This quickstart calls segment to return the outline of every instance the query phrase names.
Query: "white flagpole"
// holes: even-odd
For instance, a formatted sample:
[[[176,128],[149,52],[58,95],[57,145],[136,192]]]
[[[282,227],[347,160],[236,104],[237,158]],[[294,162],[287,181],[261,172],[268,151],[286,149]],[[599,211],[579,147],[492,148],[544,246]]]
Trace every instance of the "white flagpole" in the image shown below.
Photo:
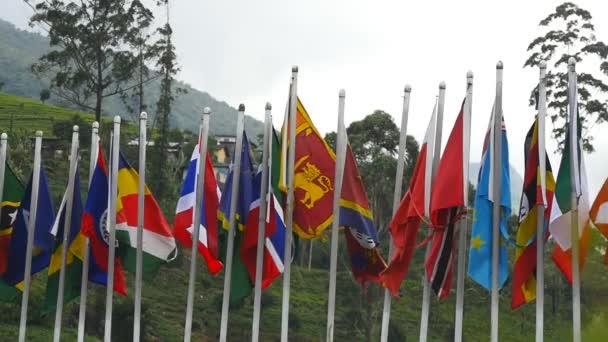
[[[466,214],[459,221],[457,268],[456,310],[455,315],[455,329],[454,336],[455,342],[461,342],[462,338],[464,303],[464,293],[466,258],[467,240],[468,220]],[[464,208],[468,208],[468,189],[469,177],[468,173],[469,167],[470,128],[472,113],[473,79],[473,74],[470,70],[467,74],[467,81],[466,96],[463,114],[463,179]]]
[[[445,101],[445,93],[446,87],[445,82],[441,82],[439,86],[439,95],[437,109],[436,126],[434,138],[434,147],[432,165],[432,178],[433,180],[437,170],[438,164],[440,159],[443,116]],[[419,341],[423,342],[427,340],[428,332],[428,325],[430,306],[430,283],[426,274],[426,269],[424,269],[422,278],[423,286],[423,299],[421,313],[421,323]],[[430,252],[431,243],[429,242],[426,247],[425,260]],[[430,194],[425,194],[425,203],[430,203]],[[427,159],[430,152],[429,150],[427,153]],[[433,233],[429,230],[429,236]]]
[[[7,149],[7,145],[8,135],[3,132],[0,136],[0,203],[2,203],[3,199],[4,180],[5,176],[6,164]],[[0,204],[0,218],[2,211],[2,207]]]
[[[581,319],[580,296],[579,238],[578,205],[579,179],[577,171],[579,167],[578,152],[578,130],[577,113],[578,109],[577,96],[577,86],[576,61],[572,56],[569,60],[568,84],[569,90],[569,123],[571,186],[571,222],[572,268],[572,284],[573,316],[573,342],[581,342]]]
[[[119,157],[120,131],[121,116],[115,116],[113,122],[113,130],[111,158],[110,188],[109,199],[109,207],[107,210],[109,237],[108,247],[109,251],[108,256],[108,266],[107,277],[106,298],[105,321],[104,338],[104,342],[111,342],[112,322],[112,313],[114,278],[114,269],[116,242],[116,232],[115,227],[116,223],[117,201],[117,184]]]
[[[237,209],[240,180],[240,174],[242,155],[242,147],[244,127],[244,122],[245,108],[244,104],[240,104],[237,122],[236,143],[234,157],[234,164],[232,182],[232,191],[231,195],[229,228],[227,236],[227,243],[226,260],[224,278],[223,298],[220,331],[220,342],[225,342],[227,338],[228,318],[230,301],[231,281],[233,261],[234,239],[237,224],[236,219],[236,213]],[[249,154],[249,151],[244,152]]]
[[[338,246],[338,235],[340,223],[340,201],[346,154],[346,130],[344,124],[345,91],[342,88],[339,92],[338,117],[338,122],[336,142],[336,161],[334,183],[333,210],[333,216],[331,236],[330,269],[328,304],[326,341],[330,342],[333,341],[335,307],[336,289],[337,258]]]
[[[539,169],[539,174],[541,186],[542,200],[542,204],[538,204],[537,209],[537,234],[536,273],[536,342],[542,342],[544,338],[543,334],[544,328],[544,251],[545,247],[544,216],[545,208],[547,204],[546,191],[546,169],[545,134],[546,96],[546,61],[540,63],[539,89],[538,112],[538,132],[537,136]]]
[[[503,75],[503,62],[498,62],[496,68],[496,91],[494,121],[494,136],[491,138],[494,139],[494,158],[492,180],[493,193],[491,194],[493,199],[492,264],[492,280],[491,303],[491,342],[498,342],[499,296],[499,259],[500,237],[501,198],[502,159],[502,97]]]
[[[82,268],[81,289],[79,311],[78,333],[77,342],[84,342],[86,314],[86,309],[88,286],[89,259],[90,257],[89,239],[85,238],[85,248],[82,262],[83,264]],[[91,145],[90,152],[89,177],[89,186],[91,182],[95,168],[98,152],[98,135],[99,123],[96,121],[92,123]]]
[[[288,115],[289,123],[288,125],[289,143],[287,173],[287,209],[285,213],[286,219],[286,225],[284,261],[281,322],[281,342],[288,342],[289,317],[290,281],[292,257],[292,252],[291,248],[292,244],[294,199],[294,175],[295,153],[296,136],[295,132],[297,108],[297,84],[298,66],[292,66],[292,82],[291,86],[289,116]]]
[[[145,187],[146,165],[147,129],[146,123],[147,121],[147,113],[143,111],[140,115],[139,136],[139,172],[138,195],[137,241],[136,260],[135,290],[134,307],[134,317],[133,340],[135,342],[140,341],[141,329],[141,312],[142,290],[143,260],[143,239],[145,200]]]
[[[208,145],[208,138],[209,124],[211,111],[209,107],[205,107],[203,111],[202,122],[199,131],[199,142],[200,140],[198,163],[198,171],[196,175],[196,184],[195,205],[193,209],[193,223],[191,257],[187,299],[186,319],[184,337],[184,342],[190,342],[191,334],[194,296],[196,280],[196,268],[198,252],[198,244],[199,240],[202,210],[202,202],[204,194],[204,188],[206,168],[206,160]]]
[[[411,85],[406,85],[404,89],[404,98],[403,102],[399,144],[395,182],[394,190],[392,215],[394,216],[399,206],[401,199],[404,168],[406,151],[407,129],[408,118],[411,89]],[[388,289],[384,289],[384,301],[381,331],[381,342],[387,342],[388,340],[389,327],[391,311],[391,295]],[[392,256],[394,247],[393,246],[392,237],[389,233],[389,261]]]
[[[27,237],[26,254],[24,276],[24,285],[22,298],[19,333],[19,342],[25,342],[26,334],[27,314],[30,288],[31,284],[31,269],[36,218],[38,202],[40,175],[41,169],[41,159],[42,131],[36,131],[34,158],[34,162],[31,193],[29,222],[27,219],[26,221],[28,233]]]
[[[260,314],[261,306],[262,282],[265,238],[265,233],[267,218],[267,208],[270,207],[271,196],[269,196],[269,187],[272,187],[271,177],[270,179],[269,161],[272,157],[272,146],[271,148],[272,130],[271,104],[267,103],[265,109],[265,122],[262,159],[262,169],[260,195],[257,244],[256,257],[256,265],[254,299],[253,324],[252,329],[252,342],[259,341]]]
[[[59,276],[59,280],[55,319],[54,333],[53,342],[60,342],[62,319],[63,306],[64,298],[65,276],[65,271],[67,260],[67,252],[69,248],[68,244],[69,242],[70,230],[78,227],[71,227],[71,221],[74,192],[74,183],[78,164],[79,134],[79,127],[74,125],[73,130],[70,158],[70,162],[68,178],[68,183],[66,191],[66,206],[64,218],[64,230],[62,240],[61,266]]]

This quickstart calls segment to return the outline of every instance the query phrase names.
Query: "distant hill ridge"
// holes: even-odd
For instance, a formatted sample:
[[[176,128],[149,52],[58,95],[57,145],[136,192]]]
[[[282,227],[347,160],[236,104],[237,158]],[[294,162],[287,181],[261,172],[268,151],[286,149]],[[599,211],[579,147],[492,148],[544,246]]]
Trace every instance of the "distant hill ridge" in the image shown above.
[[[49,80],[40,80],[30,72],[30,66],[49,49],[49,42],[47,37],[36,33],[18,29],[10,22],[0,19],[0,76],[1,92],[38,99],[41,90],[48,88]],[[211,107],[213,114],[210,123],[210,131],[212,135],[234,135],[236,130],[237,110],[225,102],[216,99],[206,92],[200,91],[183,82],[179,81],[174,86],[187,90],[187,94],[180,94],[172,106],[170,121],[171,127],[194,131],[198,128],[203,107]],[[104,100],[104,116],[120,115],[124,118],[134,120],[134,114],[128,114],[127,108],[117,96]],[[154,120],[156,102],[159,96],[160,80],[155,80],[144,86],[145,102],[152,121]],[[250,117],[246,117],[245,128],[248,134],[252,138],[263,132],[263,123]],[[52,95],[48,102],[59,106],[80,109]]]

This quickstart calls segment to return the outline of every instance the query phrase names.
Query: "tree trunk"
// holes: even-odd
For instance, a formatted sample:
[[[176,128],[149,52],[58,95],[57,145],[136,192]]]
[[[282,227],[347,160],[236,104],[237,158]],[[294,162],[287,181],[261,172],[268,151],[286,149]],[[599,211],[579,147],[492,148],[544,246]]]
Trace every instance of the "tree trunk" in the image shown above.
[[[100,123],[101,123],[101,115],[103,96],[103,90],[99,86],[96,93],[95,116],[95,120]]]

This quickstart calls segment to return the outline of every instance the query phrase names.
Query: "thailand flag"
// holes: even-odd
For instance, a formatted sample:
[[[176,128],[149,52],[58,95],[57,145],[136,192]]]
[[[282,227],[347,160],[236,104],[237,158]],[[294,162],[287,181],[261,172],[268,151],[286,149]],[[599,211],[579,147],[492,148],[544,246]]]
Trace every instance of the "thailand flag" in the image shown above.
[[[213,275],[217,274],[224,267],[218,256],[218,227],[216,217],[218,212],[220,192],[215,177],[214,172],[209,154],[207,152],[206,159],[206,165],[204,187],[204,191],[202,202],[201,222],[199,236],[198,250],[201,255],[206,261],[209,272]],[[192,238],[194,215],[193,209],[195,205],[197,184],[196,183],[199,168],[200,140],[193,150],[187,173],[177,205],[174,226],[174,234],[176,239],[182,244],[187,247],[192,247]]]

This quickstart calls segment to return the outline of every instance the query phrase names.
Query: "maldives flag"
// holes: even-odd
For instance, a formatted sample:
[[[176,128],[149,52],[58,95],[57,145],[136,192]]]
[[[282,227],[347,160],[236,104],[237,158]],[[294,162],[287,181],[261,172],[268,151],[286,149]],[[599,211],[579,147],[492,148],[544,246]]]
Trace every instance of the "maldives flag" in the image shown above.
[[[218,254],[218,224],[216,219],[219,207],[219,191],[208,151],[206,155],[204,190],[201,207],[201,216],[198,247],[199,254],[205,259],[207,266],[209,272],[213,275],[217,274],[223,267]],[[193,151],[177,205],[174,223],[174,234],[176,239],[183,245],[189,248],[192,248],[193,217],[196,198],[197,178],[199,168],[200,154],[200,139]]]
[[[280,142],[273,129],[270,147],[269,174],[269,186],[267,198],[266,218],[262,282],[262,289],[266,288],[284,271],[284,242],[286,229],[283,216],[282,195],[279,189],[279,178]],[[254,200],[250,206],[241,249],[241,259],[246,268],[251,280],[255,283],[258,233],[259,225],[260,205],[261,201],[260,196],[262,177],[262,171],[260,168],[253,182]]]
[[[109,252],[108,243],[109,239],[108,222],[108,211],[109,185],[107,169],[103,157],[100,145],[98,154],[97,161],[89,189],[82,219],[82,233],[89,238],[91,253],[90,274],[88,279],[102,285],[107,285],[108,256]],[[126,283],[120,260],[117,256],[114,262],[114,291],[126,296]]]
[[[464,138],[469,139],[469,118],[464,118],[465,99],[447,142],[446,148],[440,160],[432,190],[431,201],[431,217],[433,225],[431,245],[430,250],[425,262],[427,278],[436,294],[441,298],[447,297],[451,289],[455,255],[456,225],[462,215],[462,210],[465,205],[465,193],[468,189],[467,178],[464,176],[468,174],[468,149],[469,145],[464,143]]]
[[[399,289],[408,271],[416,246],[418,231],[422,219],[430,210],[430,187],[436,125],[436,113],[437,107],[435,103],[432,116],[423,141],[410,183],[409,188],[402,200],[397,211],[390,224],[390,229],[394,250],[388,267],[380,276],[381,283],[395,296],[399,296]]]
[[[126,270],[135,274],[136,264],[138,211],[138,196],[139,176],[136,170],[132,168],[121,153],[119,161],[116,230],[116,237],[119,244],[118,254]],[[176,246],[170,227],[153,195],[146,185],[144,191],[143,251],[143,275],[148,278],[154,276],[161,265],[171,260],[175,256]]]

